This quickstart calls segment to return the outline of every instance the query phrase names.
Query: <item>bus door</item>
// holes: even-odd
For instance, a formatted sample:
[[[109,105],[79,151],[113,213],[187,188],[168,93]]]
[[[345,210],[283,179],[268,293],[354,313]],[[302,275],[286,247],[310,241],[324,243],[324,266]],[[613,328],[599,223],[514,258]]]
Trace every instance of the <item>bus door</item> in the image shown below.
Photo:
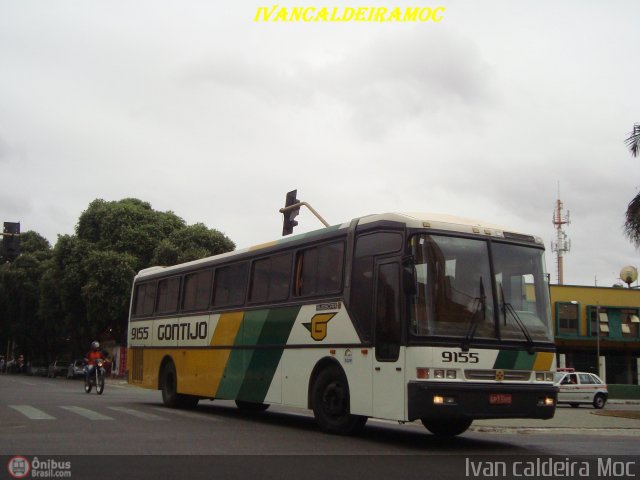
[[[375,264],[375,278],[374,311],[375,326],[374,341],[375,353],[373,379],[373,413],[374,417],[399,420],[405,418],[405,390],[404,351],[401,347],[402,332],[401,309],[402,300],[401,281],[402,267],[400,261],[397,257],[392,259],[378,259]]]

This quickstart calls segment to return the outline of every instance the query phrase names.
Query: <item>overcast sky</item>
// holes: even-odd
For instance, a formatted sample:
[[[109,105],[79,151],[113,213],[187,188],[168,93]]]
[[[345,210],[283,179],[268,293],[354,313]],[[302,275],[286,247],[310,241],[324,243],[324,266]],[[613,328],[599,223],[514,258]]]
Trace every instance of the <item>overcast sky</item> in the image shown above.
[[[97,197],[110,201],[132,196],[150,202],[156,210],[171,210],[190,223],[202,222],[225,233],[241,248],[280,237],[285,193],[294,188],[333,225],[361,215],[391,211],[428,211],[477,218],[543,237],[548,249],[555,234],[551,221],[558,190],[573,220],[566,230],[573,247],[565,259],[565,284],[612,285],[625,264],[640,266],[639,254],[622,234],[625,208],[640,188],[640,159],[633,159],[623,143],[640,115],[640,2],[634,0],[609,2],[580,0],[400,2],[396,1],[279,2],[288,6],[444,6],[445,12],[440,23],[254,23],[257,7],[276,3],[203,0],[82,0],[0,0],[0,221],[20,221],[22,230],[36,230],[55,244],[58,234],[71,234],[82,211]],[[321,227],[309,213],[300,213],[298,233]],[[554,255],[547,251],[547,266],[556,282]]]

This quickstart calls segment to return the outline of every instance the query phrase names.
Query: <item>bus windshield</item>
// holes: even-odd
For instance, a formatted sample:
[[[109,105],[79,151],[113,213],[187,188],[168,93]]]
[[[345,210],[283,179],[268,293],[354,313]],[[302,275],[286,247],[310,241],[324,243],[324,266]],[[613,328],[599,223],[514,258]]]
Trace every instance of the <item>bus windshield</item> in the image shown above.
[[[417,336],[442,336],[465,339],[499,339],[531,342],[536,341],[551,342],[549,299],[542,249],[479,239],[462,238],[440,235],[416,235],[410,241],[415,263],[417,283],[416,293],[411,310],[411,332]]]

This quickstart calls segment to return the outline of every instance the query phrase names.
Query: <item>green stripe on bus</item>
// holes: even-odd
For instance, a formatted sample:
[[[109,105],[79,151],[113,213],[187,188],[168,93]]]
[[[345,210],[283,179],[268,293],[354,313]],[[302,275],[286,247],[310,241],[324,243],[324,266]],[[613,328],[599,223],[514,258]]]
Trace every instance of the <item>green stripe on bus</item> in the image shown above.
[[[516,361],[518,355],[518,351],[510,351],[500,350],[493,367],[495,369],[512,369]]]
[[[520,351],[517,356],[516,361],[513,368],[516,370],[531,370],[533,366],[536,357],[535,353],[530,353],[526,351]]]
[[[271,348],[257,349],[252,352],[244,381],[238,395],[238,399],[251,402],[262,403],[266,396],[283,353],[283,348]],[[300,310],[300,306],[281,308],[270,310],[263,327],[257,344],[266,346],[273,345],[285,345]]]
[[[536,354],[523,351],[507,351],[503,350],[499,352],[493,367],[495,369],[531,370],[534,364],[536,358]]]
[[[247,370],[251,353],[251,350],[241,349],[232,349],[224,371],[223,377],[216,393],[216,398],[231,399],[237,399],[239,393],[246,375]],[[260,310],[245,312],[242,323],[239,330],[234,343],[234,347],[243,346],[252,346],[257,344],[261,332],[270,311],[266,309]]]

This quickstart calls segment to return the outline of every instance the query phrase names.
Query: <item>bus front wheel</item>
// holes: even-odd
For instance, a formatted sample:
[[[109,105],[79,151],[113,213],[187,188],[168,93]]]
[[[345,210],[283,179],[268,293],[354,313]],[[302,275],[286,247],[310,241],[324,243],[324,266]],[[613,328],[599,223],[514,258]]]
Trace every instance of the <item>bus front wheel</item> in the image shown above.
[[[179,408],[188,409],[195,408],[200,398],[196,397],[177,393],[177,375],[175,366],[171,360],[163,368],[161,376],[161,383],[162,397],[164,405],[170,408]]]
[[[367,420],[366,416],[351,415],[350,410],[350,400],[348,382],[343,372],[337,367],[329,367],[320,372],[313,385],[312,394],[312,406],[315,419],[321,430],[330,433],[346,435],[355,434],[362,430]]]
[[[473,420],[469,419],[456,419],[444,420],[420,419],[427,430],[428,430],[433,434],[439,437],[452,437],[464,433],[470,426]]]

